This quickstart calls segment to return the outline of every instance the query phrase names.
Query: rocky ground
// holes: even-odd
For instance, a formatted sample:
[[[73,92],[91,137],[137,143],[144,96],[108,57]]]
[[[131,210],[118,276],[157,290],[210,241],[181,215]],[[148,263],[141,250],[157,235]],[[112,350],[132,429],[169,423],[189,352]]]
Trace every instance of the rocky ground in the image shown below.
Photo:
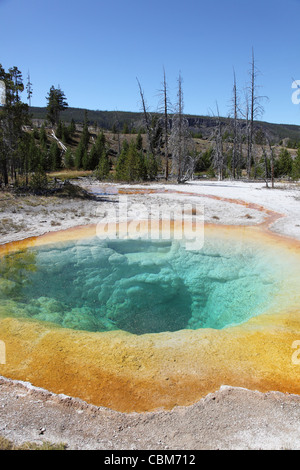
[[[20,445],[27,441],[39,443],[46,442],[66,444],[69,450],[186,450],[257,450],[270,449],[283,450],[300,449],[300,397],[273,392],[264,394],[260,392],[226,386],[189,407],[177,407],[170,411],[126,414],[94,406],[73,398],[52,394],[47,391],[22,383],[0,378],[0,433]]]

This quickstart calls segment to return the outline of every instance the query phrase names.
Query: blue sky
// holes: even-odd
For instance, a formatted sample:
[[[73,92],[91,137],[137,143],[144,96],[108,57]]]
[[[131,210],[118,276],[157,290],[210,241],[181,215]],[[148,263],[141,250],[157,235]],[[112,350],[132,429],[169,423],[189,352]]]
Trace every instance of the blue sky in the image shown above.
[[[258,93],[269,98],[264,103],[265,111],[261,119],[270,122],[300,124],[300,106],[292,103],[292,80],[300,80],[300,0],[263,0],[257,1],[233,0],[197,1],[159,0],[145,1],[141,0],[113,1],[91,0],[0,0],[0,21],[1,29],[0,62],[6,69],[15,65],[22,71],[25,81],[29,70],[33,87],[32,106],[45,106],[47,93],[52,85],[61,87],[70,106],[86,109],[140,111],[139,93],[136,77],[140,80],[150,110],[156,111],[159,99],[157,95],[161,85],[165,68],[171,102],[175,101],[178,73],[182,74],[185,112],[189,114],[206,115],[216,111],[217,102],[221,116],[229,113],[233,79],[233,68],[235,69],[238,88],[242,96],[249,77],[252,46],[258,70]]]

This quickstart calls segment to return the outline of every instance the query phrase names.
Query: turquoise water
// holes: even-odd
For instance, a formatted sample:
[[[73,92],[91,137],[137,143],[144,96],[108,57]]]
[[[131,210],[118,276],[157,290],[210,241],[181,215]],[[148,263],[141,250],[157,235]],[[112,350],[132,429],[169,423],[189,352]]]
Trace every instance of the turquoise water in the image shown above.
[[[0,306],[7,305],[15,315],[58,324],[62,327],[92,331],[124,330],[135,334],[154,333],[184,329],[212,328],[220,329],[230,325],[241,323],[267,309],[280,286],[280,273],[270,254],[260,246],[214,239],[205,241],[203,249],[197,252],[187,250],[177,241],[160,241],[126,240],[102,241],[95,238],[71,242],[58,243],[28,250],[22,253],[7,256],[1,260],[0,273]]]

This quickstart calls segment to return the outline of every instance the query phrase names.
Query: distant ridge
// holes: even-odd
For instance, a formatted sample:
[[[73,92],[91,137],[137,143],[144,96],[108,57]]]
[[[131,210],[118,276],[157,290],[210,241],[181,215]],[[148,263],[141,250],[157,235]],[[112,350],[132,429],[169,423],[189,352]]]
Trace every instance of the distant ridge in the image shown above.
[[[73,118],[76,124],[84,122],[85,112],[87,112],[87,118],[90,125],[96,125],[100,128],[107,130],[111,130],[113,126],[121,132],[126,123],[130,131],[138,130],[143,124],[143,116],[141,112],[117,111],[103,111],[68,107],[61,115],[62,122],[70,122]],[[293,142],[300,143],[300,125],[270,123],[262,121],[257,121],[256,125],[265,130],[271,141],[275,144],[285,139],[287,139]],[[200,134],[206,139],[210,134],[216,118],[209,116],[186,115],[189,121],[191,131],[195,133]],[[30,107],[30,113],[34,121],[45,121],[47,112],[46,107]],[[228,118],[223,117],[222,120],[225,124],[229,122]]]

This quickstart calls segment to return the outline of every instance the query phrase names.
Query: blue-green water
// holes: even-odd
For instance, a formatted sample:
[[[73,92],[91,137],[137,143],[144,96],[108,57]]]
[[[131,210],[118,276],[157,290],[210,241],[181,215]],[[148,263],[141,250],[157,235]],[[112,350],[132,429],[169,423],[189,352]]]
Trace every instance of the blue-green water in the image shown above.
[[[0,305],[4,306],[15,315],[58,324],[62,327],[92,331],[124,330],[135,334],[154,333],[184,329],[213,328],[220,329],[233,324],[239,324],[267,309],[279,288],[280,280],[279,271],[262,247],[221,240],[206,240],[203,249],[197,252],[187,250],[177,241],[158,241],[126,240],[102,241],[95,238],[28,249],[25,253],[12,254],[1,259],[0,274]]]

